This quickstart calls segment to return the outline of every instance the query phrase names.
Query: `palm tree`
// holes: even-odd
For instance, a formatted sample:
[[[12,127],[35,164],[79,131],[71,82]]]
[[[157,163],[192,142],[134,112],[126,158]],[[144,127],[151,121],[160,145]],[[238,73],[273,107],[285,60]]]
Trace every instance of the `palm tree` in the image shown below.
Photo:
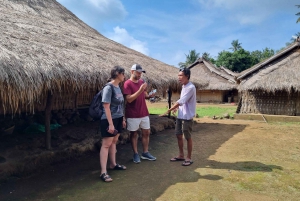
[[[234,51],[232,52],[238,51],[236,50],[242,49],[241,43],[238,42],[238,40],[233,40],[231,44],[233,46],[230,48],[228,48]]]
[[[300,22],[300,18],[299,16],[296,22],[296,23]],[[299,12],[295,15],[300,16],[300,12]],[[299,8],[300,8],[300,5],[295,5]]]
[[[290,43],[288,44],[291,44],[295,42],[296,38],[292,37],[290,41],[292,42]],[[298,32],[293,36],[297,37],[300,37],[300,32]]]
[[[185,62],[181,62],[178,64],[180,68],[185,68],[197,61],[199,58],[199,53],[196,52],[196,50],[190,50],[188,55],[186,55],[186,60]]]
[[[202,54],[202,58],[203,58],[209,61],[210,59],[211,58],[209,53],[205,52]]]

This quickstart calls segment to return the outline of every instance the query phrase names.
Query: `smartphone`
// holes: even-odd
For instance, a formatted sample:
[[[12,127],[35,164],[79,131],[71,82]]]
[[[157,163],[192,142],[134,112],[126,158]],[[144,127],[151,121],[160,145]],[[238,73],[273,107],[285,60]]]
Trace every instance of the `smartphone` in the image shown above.
[[[151,95],[153,94],[156,93],[157,90],[155,89],[153,90],[148,94]]]
[[[118,134],[118,130],[115,129],[112,135],[114,135]],[[108,132],[109,128],[109,126],[107,129]],[[110,132],[110,134],[111,134],[111,133]]]

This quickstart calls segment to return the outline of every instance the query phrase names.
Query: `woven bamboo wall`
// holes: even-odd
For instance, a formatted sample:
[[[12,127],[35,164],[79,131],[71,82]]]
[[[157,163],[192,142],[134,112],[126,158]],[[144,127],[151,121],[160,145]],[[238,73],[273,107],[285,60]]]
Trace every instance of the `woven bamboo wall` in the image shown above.
[[[221,103],[225,101],[224,98],[225,91],[211,90],[200,90],[202,91],[197,91],[197,101],[200,102],[219,103]]]
[[[300,93],[291,93],[289,94],[285,91],[279,91],[275,93],[269,93],[262,91],[254,91],[250,92],[248,91],[242,93],[242,100],[241,104],[240,113],[255,113],[262,114],[279,115],[300,116]]]

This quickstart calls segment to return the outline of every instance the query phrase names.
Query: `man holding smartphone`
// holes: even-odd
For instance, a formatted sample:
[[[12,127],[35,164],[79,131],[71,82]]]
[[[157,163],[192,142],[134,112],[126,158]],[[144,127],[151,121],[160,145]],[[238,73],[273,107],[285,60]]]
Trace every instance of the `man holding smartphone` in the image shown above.
[[[123,92],[126,101],[125,114],[127,121],[127,128],[130,132],[130,138],[134,154],[133,157],[133,163],[139,163],[141,162],[137,147],[138,138],[138,134],[137,132],[140,127],[142,130],[142,141],[143,151],[141,155],[141,158],[146,160],[155,161],[156,157],[152,156],[149,152],[148,148],[149,148],[150,124],[149,114],[145,99],[148,99],[155,96],[154,92],[150,97],[146,91],[147,87],[147,83],[141,80],[142,73],[146,73],[139,64],[134,64],[131,68],[131,78],[124,82]]]

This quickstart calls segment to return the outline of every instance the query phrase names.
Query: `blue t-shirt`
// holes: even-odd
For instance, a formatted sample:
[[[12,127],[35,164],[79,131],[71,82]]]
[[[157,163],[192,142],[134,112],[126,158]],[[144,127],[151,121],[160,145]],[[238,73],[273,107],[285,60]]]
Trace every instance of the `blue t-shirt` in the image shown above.
[[[105,86],[102,91],[102,102],[105,103],[110,103],[110,107],[112,119],[120,118],[120,117],[124,116],[124,99],[123,95],[119,86],[117,87],[113,86],[114,91],[114,95],[112,98],[112,90],[111,86]],[[101,118],[102,119],[107,119],[107,117],[104,110],[103,114]]]

